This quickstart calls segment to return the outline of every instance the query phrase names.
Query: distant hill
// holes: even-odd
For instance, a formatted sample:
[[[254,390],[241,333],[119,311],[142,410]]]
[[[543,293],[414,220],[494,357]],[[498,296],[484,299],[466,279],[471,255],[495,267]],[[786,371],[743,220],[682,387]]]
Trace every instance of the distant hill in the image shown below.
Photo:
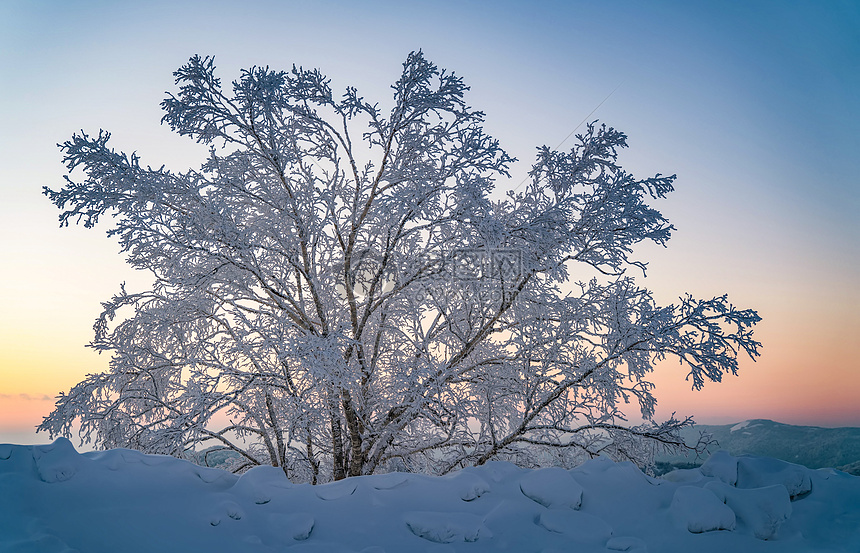
[[[851,427],[833,428],[788,425],[764,419],[756,419],[735,424],[723,425],[697,425],[681,433],[688,444],[694,444],[703,431],[711,434],[717,443],[709,447],[709,453],[723,448],[733,455],[749,455],[772,457],[813,468],[833,467],[860,476],[860,428]],[[674,468],[700,464],[702,459],[697,460],[680,455],[660,455],[657,459],[659,473]]]

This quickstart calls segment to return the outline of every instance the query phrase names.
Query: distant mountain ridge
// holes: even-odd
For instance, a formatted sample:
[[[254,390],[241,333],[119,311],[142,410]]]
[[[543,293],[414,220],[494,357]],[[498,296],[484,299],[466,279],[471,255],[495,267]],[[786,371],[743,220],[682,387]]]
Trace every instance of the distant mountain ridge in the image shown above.
[[[722,448],[735,456],[745,454],[775,458],[813,468],[836,468],[852,474],[860,474],[860,427],[829,428],[789,425],[765,419],[754,419],[734,424],[722,425],[696,425],[683,431],[682,435],[688,444],[695,444],[701,432],[709,433],[718,442],[709,447],[709,454]],[[664,469],[692,464],[700,464],[702,459],[697,460],[681,455],[659,455],[656,460],[659,468]]]

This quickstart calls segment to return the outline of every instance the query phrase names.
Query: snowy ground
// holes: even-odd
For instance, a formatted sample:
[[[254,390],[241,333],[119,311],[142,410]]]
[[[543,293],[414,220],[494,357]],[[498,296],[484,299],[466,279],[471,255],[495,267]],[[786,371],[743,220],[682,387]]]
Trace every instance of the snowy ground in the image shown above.
[[[240,477],[171,458],[124,450],[78,454],[64,438],[45,446],[0,445],[0,552],[90,553],[169,552],[448,552],[452,551],[581,552],[853,552],[860,552],[860,478],[828,469],[812,470],[768,458],[732,457],[721,451],[699,469],[673,472],[660,479],[648,478],[631,464],[596,460],[570,471],[554,468],[529,471],[501,462],[440,477],[396,473],[356,478],[316,487],[290,484],[277,468],[255,468]]]

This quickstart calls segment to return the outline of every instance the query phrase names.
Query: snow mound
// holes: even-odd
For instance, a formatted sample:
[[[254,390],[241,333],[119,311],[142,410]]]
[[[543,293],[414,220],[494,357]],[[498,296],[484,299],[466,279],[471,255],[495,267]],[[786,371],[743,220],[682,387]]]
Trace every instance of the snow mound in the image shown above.
[[[288,479],[281,468],[269,466],[259,466],[251,469],[244,473],[236,482],[231,489],[234,493],[250,500],[255,504],[262,505],[269,503],[277,490],[287,490],[294,486]]]
[[[610,551],[618,551],[630,553],[648,553],[647,544],[640,538],[624,536],[626,537],[612,537],[606,544],[606,549]]]
[[[315,526],[315,520],[313,516],[308,513],[290,513],[286,514],[276,513],[269,516],[269,523],[277,532],[294,540],[305,540],[309,538]]]
[[[404,520],[409,529],[414,535],[433,542],[440,543],[465,542],[475,542],[481,537],[492,537],[492,533],[485,526],[482,519],[474,514],[459,512],[442,513],[438,512],[412,512],[404,515]]]
[[[579,511],[551,509],[541,513],[538,519],[538,524],[545,529],[552,532],[563,534],[578,542],[604,544],[609,540],[613,532],[612,528],[603,520],[593,515]]]
[[[702,481],[705,477],[699,468],[692,469],[677,469],[663,475],[662,478],[663,480],[675,483],[694,483]]]
[[[401,473],[389,473],[387,474],[378,475],[374,477],[372,485],[375,490],[391,490],[408,484],[409,480],[408,475]]]
[[[774,538],[780,526],[790,517],[792,510],[790,499],[786,488],[781,485],[750,489],[737,489],[720,482],[709,482],[704,489],[713,491],[719,499],[727,504],[741,521],[751,529],[756,538],[766,540]]]
[[[678,472],[664,479],[649,478],[633,465],[598,458],[573,469],[548,468],[529,471],[500,461],[438,477],[396,473],[352,478],[318,486],[291,483],[281,468],[257,467],[240,476],[164,456],[154,456],[124,449],[78,454],[66,439],[38,446],[0,445],[0,552],[77,553],[140,553],[184,551],[275,553],[515,552],[551,552],[606,553],[610,552],[783,553],[857,553],[860,549],[860,478],[831,470],[812,470],[771,459],[714,454],[701,470]]]
[[[682,486],[676,489],[672,502],[671,509],[672,516],[691,533],[700,533],[721,530],[734,530],[736,522],[735,514],[712,490],[693,486]]]
[[[465,469],[455,474],[452,484],[454,484],[458,490],[459,497],[464,501],[469,502],[474,500],[489,492],[491,488],[489,483],[483,478],[470,469]]]
[[[198,467],[194,470],[194,474],[205,483],[212,484],[225,479],[224,471],[217,469],[205,467]],[[157,464],[143,463],[149,466],[157,466]],[[226,478],[227,481],[232,479]]]
[[[530,471],[520,481],[520,489],[525,496],[539,504],[552,509],[566,508],[573,509],[578,509],[582,501],[583,488],[571,476],[566,470],[556,467],[551,467]]]
[[[757,488],[778,485],[784,486],[793,500],[810,492],[812,487],[810,472],[806,467],[771,458],[741,457],[737,461],[737,488]]]
[[[44,482],[49,483],[63,482],[72,478],[78,471],[83,460],[77,453],[69,440],[65,438],[59,438],[52,444],[33,447],[32,454],[40,479]]]
[[[355,493],[358,483],[356,479],[349,479],[322,485],[317,487],[316,492],[317,497],[323,500],[332,501],[342,499]]]
[[[490,461],[480,467],[480,472],[489,478],[489,481],[497,483],[502,482],[520,474],[521,470],[516,466],[510,463],[502,461]]]
[[[570,471],[571,475],[584,489],[581,509],[598,515],[609,521],[618,517],[619,506],[623,505],[623,512],[656,513],[665,512],[671,501],[673,490],[668,487],[665,481],[648,477],[630,462],[615,463],[607,459],[593,459]],[[619,532],[618,525],[611,524]]]
[[[232,501],[225,501],[220,504],[219,508],[225,515],[231,519],[236,520],[241,520],[244,515],[244,511],[236,502]]]
[[[711,455],[700,467],[701,472],[704,476],[715,477],[730,485],[734,486],[737,482],[738,464],[738,460],[734,457],[724,450],[719,450]]]

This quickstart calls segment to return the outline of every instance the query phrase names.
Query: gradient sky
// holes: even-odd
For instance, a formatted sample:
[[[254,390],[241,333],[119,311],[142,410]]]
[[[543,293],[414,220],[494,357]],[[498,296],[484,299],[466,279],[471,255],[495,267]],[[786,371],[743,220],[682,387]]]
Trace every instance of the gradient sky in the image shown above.
[[[108,359],[85,348],[101,305],[126,280],[132,288],[147,286],[148,279],[127,267],[103,227],[58,229],[57,211],[41,193],[41,186],[62,187],[64,171],[56,144],[78,131],[110,130],[114,148],[138,152],[143,162],[183,170],[202,161],[202,148],[160,126],[160,102],[173,85],[172,72],[195,53],[215,55],[224,82],[251,65],[320,67],[338,89],[354,84],[368,100],[386,102],[407,52],[421,48],[430,60],[461,75],[472,88],[468,102],[487,113],[486,130],[519,160],[511,182],[498,183],[503,191],[523,180],[538,145],[557,146],[588,114],[628,133],[630,148],[621,155],[625,167],[636,174],[677,173],[676,192],[657,205],[678,229],[667,248],[643,247],[637,253],[651,264],[644,283],[663,304],[686,292],[702,297],[728,292],[735,305],[756,308],[763,318],[756,331],[764,352],[758,362],[742,361],[740,374],[692,393],[678,364],[666,362],[656,372],[658,416],[693,414],[702,423],[724,423],[759,417],[800,424],[860,426],[860,363],[854,350],[860,334],[860,18],[860,3],[852,1],[636,2],[314,2],[154,2],[5,0],[0,3],[0,442],[35,443],[49,439],[31,430],[52,407],[53,396],[78,382],[86,373],[106,370]]]

